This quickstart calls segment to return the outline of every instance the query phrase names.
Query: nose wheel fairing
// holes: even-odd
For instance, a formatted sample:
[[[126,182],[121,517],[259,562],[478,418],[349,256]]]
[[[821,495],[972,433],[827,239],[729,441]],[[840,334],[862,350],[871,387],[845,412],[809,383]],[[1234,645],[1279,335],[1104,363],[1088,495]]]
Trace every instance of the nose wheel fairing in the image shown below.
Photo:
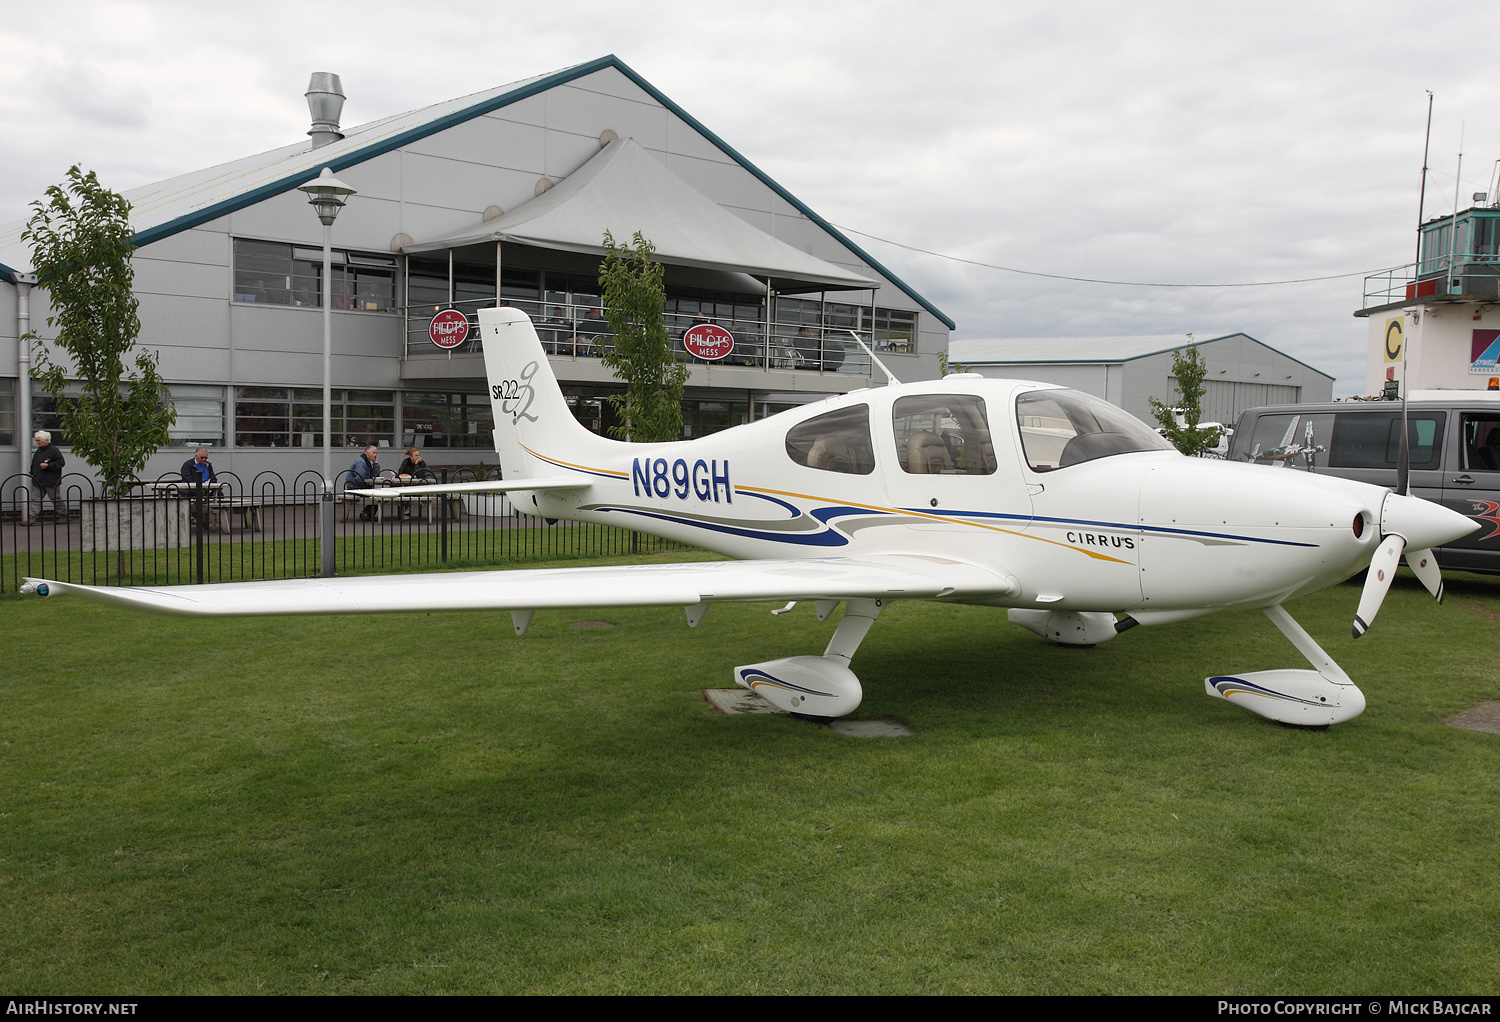
[[[1212,697],[1222,699],[1278,722],[1306,726],[1321,726],[1348,721],[1364,711],[1366,704],[1364,695],[1348,676],[1289,614],[1278,604],[1262,609],[1264,613],[1308,660],[1314,670],[1290,669],[1251,672],[1205,678],[1205,692]]]

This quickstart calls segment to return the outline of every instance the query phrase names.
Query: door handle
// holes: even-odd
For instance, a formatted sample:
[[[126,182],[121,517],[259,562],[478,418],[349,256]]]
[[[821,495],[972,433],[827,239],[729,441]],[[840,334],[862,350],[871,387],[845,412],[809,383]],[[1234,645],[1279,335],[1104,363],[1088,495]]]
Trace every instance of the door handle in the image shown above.
[[[1474,480],[1472,476],[1465,474],[1453,478],[1452,482],[1460,484],[1467,485],[1473,484]]]

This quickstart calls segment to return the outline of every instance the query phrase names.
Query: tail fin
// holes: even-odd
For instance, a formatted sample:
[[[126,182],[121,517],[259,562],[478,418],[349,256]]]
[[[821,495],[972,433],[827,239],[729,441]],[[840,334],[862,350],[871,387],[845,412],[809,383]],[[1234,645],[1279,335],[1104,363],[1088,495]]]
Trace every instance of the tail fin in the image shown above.
[[[530,318],[523,312],[510,306],[479,310],[480,330],[494,421],[494,440],[504,479],[511,480],[556,474],[557,464],[596,464],[614,442],[594,434],[578,423],[568,406]]]

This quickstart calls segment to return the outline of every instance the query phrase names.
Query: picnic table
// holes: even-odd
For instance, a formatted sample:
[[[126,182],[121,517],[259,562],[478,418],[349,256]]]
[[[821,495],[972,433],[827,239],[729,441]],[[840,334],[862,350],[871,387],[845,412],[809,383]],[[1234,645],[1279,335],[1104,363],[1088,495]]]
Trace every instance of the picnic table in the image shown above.
[[[227,536],[231,531],[231,518],[239,515],[241,527],[254,532],[263,532],[262,511],[263,501],[253,497],[235,496],[227,492],[227,484],[220,482],[200,483],[181,480],[159,480],[148,485],[156,495],[192,499],[194,504],[202,486],[205,526]]]

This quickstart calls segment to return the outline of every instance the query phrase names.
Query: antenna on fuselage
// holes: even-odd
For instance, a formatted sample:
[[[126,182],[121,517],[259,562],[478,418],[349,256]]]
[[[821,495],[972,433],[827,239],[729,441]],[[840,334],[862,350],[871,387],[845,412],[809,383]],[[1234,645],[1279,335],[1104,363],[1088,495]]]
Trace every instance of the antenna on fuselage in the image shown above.
[[[889,384],[898,385],[901,383],[889,369],[872,351],[852,329],[848,331],[860,347],[887,376]]]

